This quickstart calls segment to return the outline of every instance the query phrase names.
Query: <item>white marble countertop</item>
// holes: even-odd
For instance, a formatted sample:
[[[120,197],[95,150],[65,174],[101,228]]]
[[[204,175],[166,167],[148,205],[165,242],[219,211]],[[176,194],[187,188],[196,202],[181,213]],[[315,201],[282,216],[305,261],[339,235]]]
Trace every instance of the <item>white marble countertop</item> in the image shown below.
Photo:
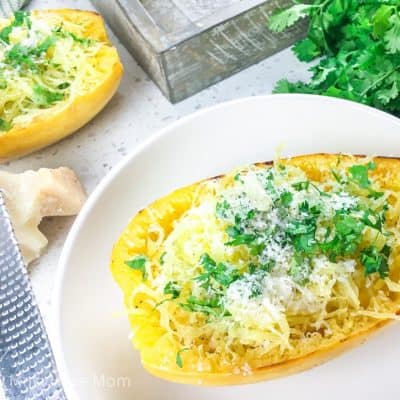
[[[125,69],[124,77],[117,93],[105,109],[91,122],[72,136],[46,149],[19,160],[14,161],[2,167],[9,171],[16,172],[43,167],[68,166],[75,170],[89,194],[110,169],[129,152],[158,129],[194,111],[222,102],[237,98],[271,93],[274,84],[279,78],[286,77],[293,80],[305,79],[308,75],[306,66],[297,61],[290,51],[286,50],[219,83],[178,104],[171,105],[110,31],[110,36],[117,47]],[[45,322],[49,323],[50,300],[59,256],[70,227],[74,218],[49,218],[41,223],[41,229],[49,239],[49,246],[42,258],[31,265],[30,272],[34,288]],[[68,8],[94,9],[89,0],[32,0],[30,8]]]

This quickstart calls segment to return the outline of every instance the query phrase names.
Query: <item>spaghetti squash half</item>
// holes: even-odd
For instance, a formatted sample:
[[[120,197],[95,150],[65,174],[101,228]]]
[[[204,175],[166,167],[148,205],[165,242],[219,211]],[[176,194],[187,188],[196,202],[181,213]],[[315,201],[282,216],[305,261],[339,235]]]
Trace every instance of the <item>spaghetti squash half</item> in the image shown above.
[[[400,196],[400,160],[323,154],[304,156],[240,168],[227,175],[203,181],[176,191],[152,203],[133,218],[114,247],[111,266],[113,276],[123,291],[132,331],[132,342],[140,352],[143,366],[154,375],[177,382],[210,385],[239,384],[273,378],[309,368],[322,362],[363,340],[382,326],[395,319],[400,308],[400,238],[399,234]]]
[[[17,157],[39,149],[55,142],[72,133],[89,121],[105,106],[117,89],[122,75],[123,69],[116,50],[108,40],[102,18],[96,13],[87,11],[60,9],[62,10],[34,11],[32,13],[17,11],[10,20],[0,19],[0,162]]]

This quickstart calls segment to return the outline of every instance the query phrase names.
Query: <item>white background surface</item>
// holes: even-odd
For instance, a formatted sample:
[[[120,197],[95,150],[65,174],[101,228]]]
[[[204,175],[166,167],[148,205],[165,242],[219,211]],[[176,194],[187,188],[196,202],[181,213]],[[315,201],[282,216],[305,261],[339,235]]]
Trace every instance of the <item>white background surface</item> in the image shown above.
[[[1,167],[12,172],[16,172],[43,167],[67,166],[73,168],[79,176],[89,194],[112,167],[125,155],[158,129],[196,110],[225,101],[242,97],[270,93],[277,79],[287,77],[293,80],[302,79],[307,76],[306,66],[298,62],[288,49],[176,105],[172,105],[166,100],[158,89],[111,33],[110,37],[117,47],[125,68],[125,72],[120,88],[105,110],[80,131],[63,141],[35,154]],[[31,265],[31,276],[35,292],[46,323],[48,323],[51,293],[59,255],[73,218],[46,219],[42,224],[42,230],[49,239],[49,248],[40,260]],[[88,0],[33,0],[29,8],[54,8],[61,7],[87,9],[93,8]]]

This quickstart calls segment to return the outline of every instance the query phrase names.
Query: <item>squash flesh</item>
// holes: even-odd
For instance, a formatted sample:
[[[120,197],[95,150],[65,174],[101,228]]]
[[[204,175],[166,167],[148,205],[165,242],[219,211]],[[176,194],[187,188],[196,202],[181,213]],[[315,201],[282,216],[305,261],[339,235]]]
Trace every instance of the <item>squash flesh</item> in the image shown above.
[[[66,10],[33,11],[31,15],[32,27],[44,27],[39,31],[36,46],[44,42],[43,38],[56,37],[55,44],[49,48],[46,55],[56,67],[46,67],[43,73],[28,70],[20,75],[16,73],[8,77],[7,85],[0,100],[0,117],[11,125],[11,129],[0,131],[0,161],[5,161],[34,151],[51,144],[74,132],[90,120],[104,107],[114,94],[119,84],[123,69],[116,50],[108,40],[102,18],[92,11]],[[35,99],[35,85],[58,94],[64,97],[43,107]],[[30,46],[33,39],[23,38],[24,31],[15,28],[10,36],[10,43],[3,54],[6,58],[12,46],[21,44]],[[53,32],[60,27],[64,30],[62,35]],[[0,24],[0,28],[7,26],[8,21],[2,20]],[[82,45],[78,40],[88,40]],[[70,32],[73,36],[68,36]]]
[[[192,207],[213,194],[209,186],[199,183],[179,190],[155,202],[135,216],[123,233],[114,248],[111,267],[114,278],[123,290],[129,317],[133,331],[133,344],[140,350],[143,366],[155,375],[178,382],[211,385],[247,383],[277,377],[305,369],[320,363],[360,342],[389,321],[372,318],[364,315],[353,316],[340,320],[336,327],[332,319],[334,334],[328,337],[316,334],[306,338],[291,338],[291,349],[283,351],[276,348],[261,355],[250,349],[222,356],[209,351],[206,353],[199,342],[199,347],[182,352],[181,356],[183,363],[182,367],[176,366],[176,354],[182,349],[182,345],[170,330],[165,328],[162,313],[154,308],[154,294],[150,291],[146,294],[135,292],[142,283],[141,274],[130,269],[123,262],[140,254],[145,254],[151,260],[158,260],[160,256],[160,244],[170,235],[176,221]],[[337,155],[313,155],[300,157],[282,162],[302,169],[310,180],[324,181],[336,163]],[[378,181],[383,189],[397,192],[400,187],[400,174],[399,161],[395,159],[376,158],[377,168],[371,175]],[[389,313],[397,313],[399,305],[398,294],[388,292],[383,281],[376,284],[386,295],[384,308]],[[399,278],[399,251],[397,246],[393,252],[390,273],[390,278],[397,282]],[[395,227],[398,222],[398,201],[397,197],[388,214],[389,223]],[[360,301],[369,302],[375,298],[367,290],[360,293]],[[190,321],[184,320],[182,316],[173,320],[190,325]],[[179,314],[178,307],[168,306],[170,312]],[[162,234],[156,233],[155,226],[161,226],[163,230]],[[363,159],[356,157],[346,160],[353,163]],[[149,231],[153,231],[153,237],[149,236]]]

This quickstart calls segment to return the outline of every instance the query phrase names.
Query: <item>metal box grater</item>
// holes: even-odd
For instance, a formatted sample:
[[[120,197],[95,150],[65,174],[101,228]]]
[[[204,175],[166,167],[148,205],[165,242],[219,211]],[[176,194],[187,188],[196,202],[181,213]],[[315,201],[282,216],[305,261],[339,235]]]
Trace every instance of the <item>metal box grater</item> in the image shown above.
[[[305,23],[300,23],[283,33],[272,33],[266,27],[267,18],[276,8],[294,4],[289,0],[106,0],[92,0],[93,4],[104,16],[111,28],[171,102],[175,103],[261,60],[290,45],[305,35]]]

